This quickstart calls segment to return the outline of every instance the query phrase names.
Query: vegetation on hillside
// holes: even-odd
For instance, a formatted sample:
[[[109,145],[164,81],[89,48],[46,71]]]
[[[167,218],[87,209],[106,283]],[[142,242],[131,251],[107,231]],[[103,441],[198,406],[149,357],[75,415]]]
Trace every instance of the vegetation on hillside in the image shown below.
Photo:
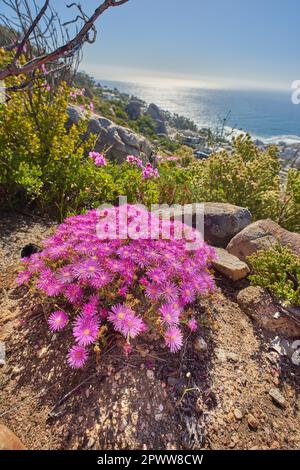
[[[271,291],[275,296],[289,304],[297,305],[300,306],[300,258],[287,247],[282,247],[279,243],[274,246],[266,250],[262,250],[248,257],[248,260],[251,265],[253,270],[253,274],[249,276],[253,284],[263,287]]]

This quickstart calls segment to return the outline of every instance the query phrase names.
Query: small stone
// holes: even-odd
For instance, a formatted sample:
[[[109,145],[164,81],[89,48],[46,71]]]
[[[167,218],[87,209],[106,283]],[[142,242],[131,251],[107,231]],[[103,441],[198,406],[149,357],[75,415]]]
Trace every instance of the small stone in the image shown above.
[[[203,337],[200,336],[196,338],[194,342],[194,347],[197,351],[202,352],[207,351],[208,347],[206,342]]]
[[[259,425],[258,420],[251,414],[249,414],[247,419],[248,421],[248,425],[251,430],[256,431],[258,429]]]
[[[212,264],[214,269],[233,281],[237,281],[245,278],[249,274],[250,270],[247,264],[235,256],[229,253],[224,249],[220,248],[216,248],[217,258]]]
[[[174,377],[170,376],[167,378],[167,382],[169,386],[173,386],[176,385],[177,381],[178,380]]]
[[[239,361],[239,357],[238,354],[237,354],[233,352],[228,352],[227,355],[227,360],[231,360],[233,362],[237,362]]]
[[[278,441],[275,441],[271,444],[270,449],[271,449],[273,450],[281,448],[280,447],[280,445]]]
[[[148,379],[150,380],[154,380],[154,372],[152,370],[148,369],[146,373]]]
[[[90,437],[87,444],[87,448],[89,449],[93,447],[95,443],[95,439],[91,437]]]
[[[273,400],[276,404],[283,408],[285,408],[285,399],[281,393],[277,388],[273,388],[269,390],[269,394]]]
[[[163,417],[162,413],[156,413],[155,416],[155,421],[161,421]]]
[[[225,351],[223,349],[219,348],[218,347],[215,351],[217,358],[220,362],[225,362],[227,358],[226,355]]]
[[[240,411],[242,410],[236,409],[234,411],[235,418],[238,420],[242,420],[243,416],[243,413]]]

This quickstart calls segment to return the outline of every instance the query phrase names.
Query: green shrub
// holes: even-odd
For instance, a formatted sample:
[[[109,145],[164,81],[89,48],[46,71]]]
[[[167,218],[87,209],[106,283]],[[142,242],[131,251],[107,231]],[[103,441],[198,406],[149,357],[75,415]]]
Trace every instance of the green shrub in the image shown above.
[[[253,272],[249,277],[253,284],[263,287],[271,291],[274,295],[290,304],[300,305],[300,259],[287,247],[282,247],[279,243],[272,247],[266,250],[262,250],[248,257],[248,260],[251,265]]]
[[[280,162],[278,156],[278,149],[274,146],[269,146],[266,151],[259,150],[249,136],[236,138],[233,143],[233,152],[222,151],[214,154],[207,159],[193,164],[192,169],[191,189],[193,194],[193,200],[198,202],[202,201],[227,202],[241,206],[248,207],[255,219],[271,218],[290,230],[299,230],[300,220],[299,201],[300,195],[299,170],[290,170],[286,184],[283,188],[280,177]]]

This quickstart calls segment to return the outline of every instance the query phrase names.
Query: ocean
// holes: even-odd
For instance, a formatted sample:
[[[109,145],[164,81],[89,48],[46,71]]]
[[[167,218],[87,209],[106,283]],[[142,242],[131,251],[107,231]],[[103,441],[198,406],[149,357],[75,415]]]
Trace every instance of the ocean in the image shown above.
[[[289,144],[300,143],[300,105],[293,104],[291,98],[292,92],[244,90],[222,90],[176,87],[160,88],[156,85],[141,84],[124,82],[100,80],[101,84],[112,88],[116,87],[119,91],[124,92],[142,99],[148,103],[153,102],[163,109],[190,118],[200,127],[216,128],[220,126],[221,121],[230,113],[227,123],[227,127],[248,132],[255,138],[268,143],[276,143],[283,141]]]

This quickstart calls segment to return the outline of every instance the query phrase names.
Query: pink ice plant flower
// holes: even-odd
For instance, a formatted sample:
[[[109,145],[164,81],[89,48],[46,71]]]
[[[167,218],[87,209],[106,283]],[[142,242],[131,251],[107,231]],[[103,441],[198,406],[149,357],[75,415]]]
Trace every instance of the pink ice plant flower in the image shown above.
[[[175,325],[179,323],[179,315],[180,311],[174,307],[174,304],[163,304],[160,309],[160,311],[162,319],[163,324],[170,326]]]
[[[157,216],[138,206],[124,204],[123,206],[88,211],[84,214],[68,217],[44,243],[44,247],[41,252],[23,260],[24,270],[18,275],[18,282],[41,291],[57,306],[57,312],[53,312],[49,319],[49,328],[53,331],[58,331],[66,321],[73,322],[73,328],[64,333],[72,335],[76,342],[68,354],[68,362],[71,367],[81,367],[85,364],[89,351],[97,341],[100,325],[105,325],[124,336],[127,343],[141,334],[158,325],[167,345],[172,352],[178,351],[182,345],[185,325],[192,330],[196,327],[194,319],[186,320],[186,307],[192,304],[198,295],[204,295],[214,290],[214,281],[208,269],[215,255],[214,250],[202,241],[193,251],[188,249],[185,238],[177,239],[175,235],[175,228],[183,228],[190,236],[194,234],[194,229],[185,227],[181,222],[166,222],[165,226],[158,224]],[[125,301],[128,295],[139,299],[140,312],[136,312]],[[143,317],[144,305],[146,310],[151,307],[157,320],[151,321]],[[132,231],[140,236],[132,237],[127,231],[128,227],[138,229]],[[156,239],[148,238],[154,226]],[[162,228],[168,228],[168,238]],[[93,153],[90,157],[94,159],[98,156]],[[117,304],[123,297],[124,303]],[[112,228],[115,235],[111,238]]]
[[[171,352],[174,353],[178,352],[181,348],[183,343],[183,339],[182,334],[179,328],[175,326],[173,326],[168,329],[165,334],[165,340],[166,344],[170,349]]]
[[[198,329],[198,324],[195,318],[191,318],[188,322],[188,326],[191,331],[194,332]]]
[[[48,320],[48,322],[50,330],[55,332],[64,328],[68,321],[68,317],[66,313],[65,312],[61,310],[57,310],[51,314]]]
[[[67,358],[67,361],[70,367],[78,369],[78,368],[82,368],[86,361],[88,356],[88,352],[87,352],[86,348],[83,347],[78,345],[75,345],[69,350]]]
[[[93,315],[86,315],[82,314],[84,315],[79,315],[75,321],[74,325],[73,332],[74,337],[80,346],[86,346],[96,341],[99,329],[99,322],[97,318]]]

